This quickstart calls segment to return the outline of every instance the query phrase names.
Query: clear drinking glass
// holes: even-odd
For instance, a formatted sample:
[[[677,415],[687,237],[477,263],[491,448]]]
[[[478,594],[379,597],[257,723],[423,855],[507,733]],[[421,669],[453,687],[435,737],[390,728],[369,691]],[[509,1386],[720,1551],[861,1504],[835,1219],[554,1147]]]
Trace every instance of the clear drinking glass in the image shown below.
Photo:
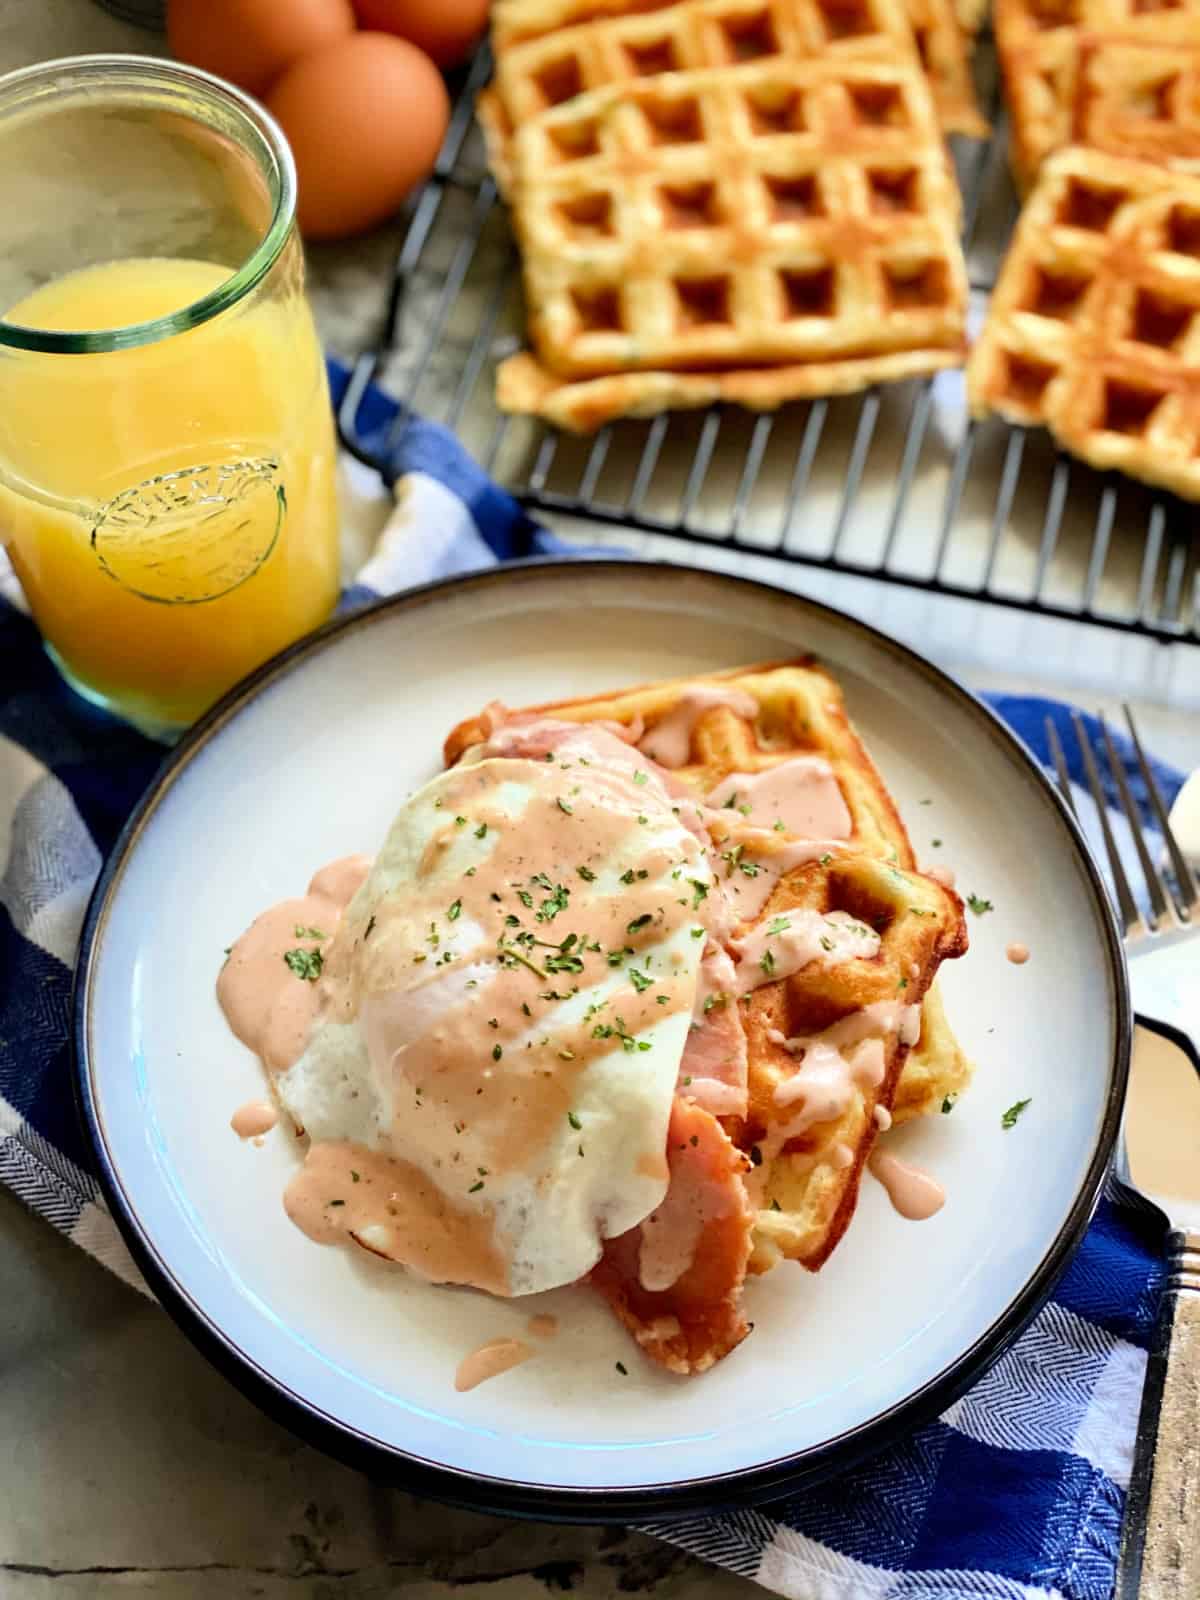
[[[257,103],[206,73],[150,58],[106,54],[60,61],[0,77],[0,533],[47,646],[66,678],[82,693],[156,733],[186,726],[243,674],[329,616],[339,591],[336,450],[323,358],[304,294],[303,259],[294,224],[295,173],[284,135]]]

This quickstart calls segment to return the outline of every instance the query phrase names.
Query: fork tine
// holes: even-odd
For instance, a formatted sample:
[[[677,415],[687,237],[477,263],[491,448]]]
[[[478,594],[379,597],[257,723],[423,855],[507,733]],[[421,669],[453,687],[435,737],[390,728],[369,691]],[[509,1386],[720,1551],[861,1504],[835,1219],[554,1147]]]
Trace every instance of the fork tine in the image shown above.
[[[1129,705],[1125,704],[1123,708],[1128,728],[1148,794],[1165,842],[1179,890],[1181,915],[1189,917],[1200,907],[1200,893],[1195,876],[1171,829],[1166,806],[1159,787],[1145,756]]]
[[[1162,920],[1171,920],[1171,910],[1164,883],[1145,842],[1141,818],[1129,789],[1122,761],[1118,757],[1104,716],[1100,713],[1099,720],[1109,766],[1115,780],[1125,815],[1129,825],[1147,887],[1153,914],[1150,925],[1156,929]]]
[[[1059,790],[1074,814],[1076,809],[1065,757],[1056,726],[1052,718],[1046,716],[1045,729],[1053,761],[1055,766]]]
[[[1072,722],[1083,760],[1089,788],[1098,813],[1099,821],[1112,873],[1123,929],[1126,934],[1138,925],[1140,918],[1119,853],[1114,840],[1108,818],[1106,802],[1093,755],[1078,712],[1072,711]]]

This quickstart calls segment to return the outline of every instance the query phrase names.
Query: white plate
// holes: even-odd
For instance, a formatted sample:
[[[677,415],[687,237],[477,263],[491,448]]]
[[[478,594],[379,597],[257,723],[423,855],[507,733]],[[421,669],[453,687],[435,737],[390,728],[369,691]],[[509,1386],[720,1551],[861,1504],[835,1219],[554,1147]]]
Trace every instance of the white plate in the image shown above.
[[[420,1490],[495,1509],[609,1518],[729,1502],[841,1466],[946,1404],[1028,1322],[1083,1232],[1106,1168],[1125,1080],[1130,1020],[1121,951],[1103,889],[1072,821],[1025,751],[975,699],[902,647],[825,607],[762,585],[686,569],[602,562],[532,564],[419,590],[332,626],[239,688],[176,752],[127,830],[98,887],[85,931],[75,1010],[81,1093],[114,1210],[153,1286],[186,1330],[250,1395],[317,1443]],[[898,801],[920,858],[953,865],[961,888],[994,901],[994,912],[971,920],[972,951],[941,969],[948,1012],[978,1074],[956,1110],[898,1131],[893,1146],[937,1174],[949,1193],[944,1211],[923,1225],[902,1221],[870,1178],[845,1241],[817,1277],[789,1263],[747,1288],[753,1336],[708,1375],[683,1381],[649,1368],[601,1303],[579,1288],[516,1303],[420,1283],[351,1251],[314,1245],[286,1220],[279,1198],[298,1151],[282,1128],[259,1149],[229,1131],[232,1110],[262,1090],[259,1065],[228,1033],[213,993],[222,951],[263,906],[302,890],[312,870],[332,857],[377,847],[402,797],[438,770],[444,733],[492,697],[519,704],[812,651],[828,660],[844,685],[850,712]],[[564,1330],[525,1365],[467,1394],[452,1389],[457,1360],[484,1337],[522,1330],[532,1310],[556,1312]],[[1012,1131],[1001,1129],[1002,1110],[1025,1096],[1033,1103]],[[1009,940],[1031,946],[1025,967],[1004,959]]]

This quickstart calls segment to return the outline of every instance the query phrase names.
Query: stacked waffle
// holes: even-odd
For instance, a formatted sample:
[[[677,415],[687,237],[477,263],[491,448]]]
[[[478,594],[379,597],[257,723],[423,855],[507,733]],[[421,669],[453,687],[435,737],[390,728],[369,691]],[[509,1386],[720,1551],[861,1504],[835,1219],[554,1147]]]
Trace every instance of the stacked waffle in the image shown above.
[[[611,418],[729,399],[763,409],[800,396],[841,392],[962,363],[967,285],[958,239],[960,201],[943,143],[943,128],[980,133],[961,29],[948,0],[681,0],[649,9],[628,0],[499,0],[493,18],[496,79],[480,105],[494,171],[510,202],[523,258],[531,350],[504,363],[497,380],[500,405],[585,431]]]
[[[1045,425],[1062,447],[1100,469],[1114,468],[1193,500],[1200,499],[1200,169],[1200,0],[1184,0],[1168,13],[1143,9],[1138,0],[997,0],[995,23],[1013,129],[1012,160],[1019,185],[1030,191],[967,373],[973,414],[998,413],[1014,423]]]
[[[703,814],[735,916],[730,932],[733,949],[808,913],[872,929],[872,952],[833,963],[816,961],[787,976],[757,984],[737,1006],[747,1066],[743,1107],[708,1128],[708,1144],[724,1146],[731,1171],[742,1171],[749,1205],[744,1249],[718,1238],[697,1259],[697,1282],[654,1293],[637,1282],[638,1230],[611,1243],[593,1279],[651,1357],[678,1371],[701,1370],[738,1341],[747,1329],[740,1310],[741,1276],[789,1258],[817,1271],[852,1220],[864,1164],[880,1127],[940,1109],[966,1086],[971,1070],[946,1021],[934,980],[941,960],[960,955],[967,945],[961,903],[955,894],[919,871],[896,805],[846,717],[840,687],[815,661],[804,660],[533,708],[514,717],[623,727],[651,754],[656,734],[698,690],[734,691],[743,706],[713,703],[689,720],[688,747],[671,771],[681,790],[708,804]],[[802,849],[805,837],[780,824],[765,835],[724,790],[799,757],[817,758],[835,783],[849,817],[849,836],[815,852]],[[854,1049],[875,1040],[876,1070],[857,1078],[850,1097],[806,1104],[815,1080],[802,1074],[809,1054]],[[487,738],[487,718],[462,723],[446,741],[448,764]],[[705,1141],[704,1113],[692,1077],[681,1079],[679,1115],[698,1124],[686,1142]],[[738,911],[738,891],[770,868],[771,892]]]

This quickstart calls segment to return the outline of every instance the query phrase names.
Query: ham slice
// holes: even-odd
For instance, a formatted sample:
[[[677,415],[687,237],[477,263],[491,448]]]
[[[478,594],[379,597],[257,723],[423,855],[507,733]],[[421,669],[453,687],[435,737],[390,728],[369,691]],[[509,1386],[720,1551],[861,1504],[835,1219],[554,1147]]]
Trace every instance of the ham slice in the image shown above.
[[[739,1005],[736,969],[726,950],[710,941],[706,946],[700,968],[693,1017],[680,1066],[677,1093],[717,1117],[746,1115],[748,1100],[748,1069],[747,1046]]]
[[[590,1278],[648,1357],[677,1374],[704,1372],[738,1345],[750,1330],[741,1309],[741,1295],[751,1248],[753,1217],[742,1175],[749,1165],[710,1112],[677,1096],[672,1107],[667,1151],[670,1174],[667,1196],[657,1210],[637,1227],[609,1241]],[[645,1281],[666,1286],[646,1288]]]

